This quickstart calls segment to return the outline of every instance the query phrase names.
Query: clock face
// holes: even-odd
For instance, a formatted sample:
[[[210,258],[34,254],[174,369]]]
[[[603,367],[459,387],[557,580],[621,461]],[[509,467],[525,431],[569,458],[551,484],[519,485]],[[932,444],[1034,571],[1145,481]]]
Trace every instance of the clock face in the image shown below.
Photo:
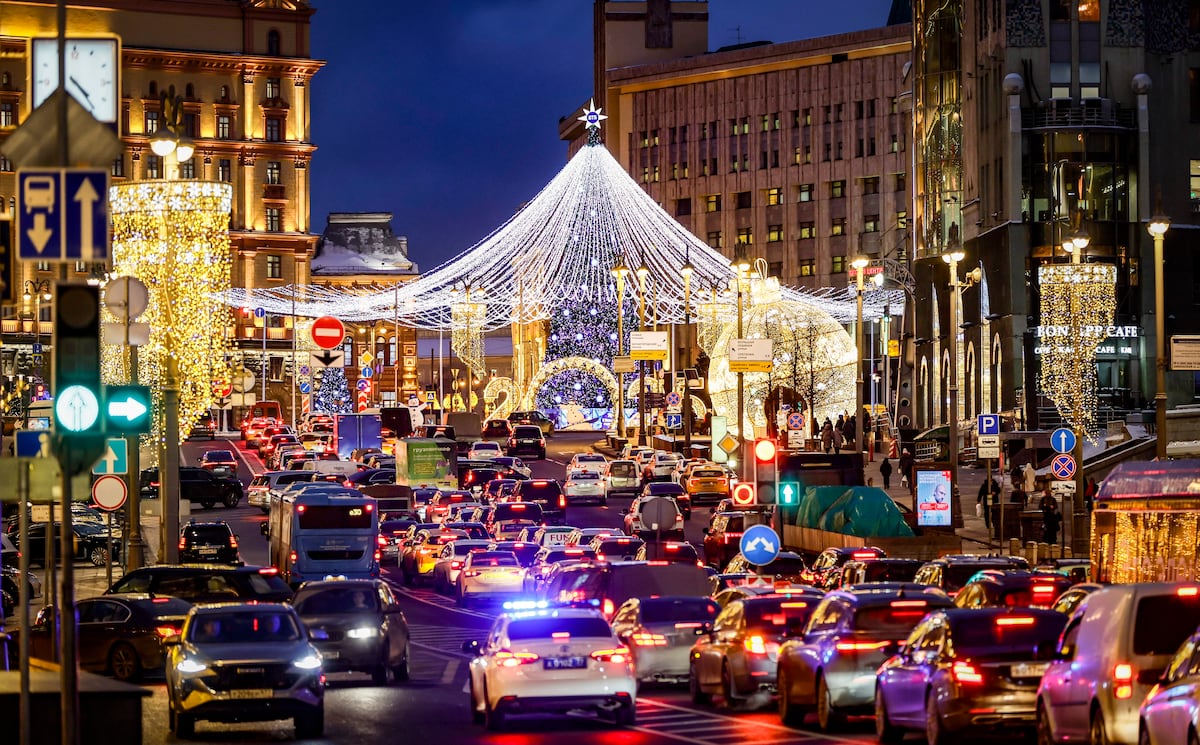
[[[67,38],[65,52],[66,92],[102,122],[114,123],[117,119],[119,66],[118,57],[118,40],[114,38]],[[59,73],[57,40],[53,38],[35,38],[31,43],[32,107],[37,108],[57,89]]]

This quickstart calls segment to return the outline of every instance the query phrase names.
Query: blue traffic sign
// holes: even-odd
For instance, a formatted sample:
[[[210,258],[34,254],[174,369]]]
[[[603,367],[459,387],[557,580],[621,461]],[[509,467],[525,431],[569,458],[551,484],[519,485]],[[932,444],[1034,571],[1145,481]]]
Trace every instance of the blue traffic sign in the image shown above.
[[[356,387],[358,391],[368,391],[370,388],[370,381],[364,378],[357,380]]]
[[[1051,444],[1054,451],[1060,453],[1071,453],[1074,449],[1077,443],[1077,439],[1075,434],[1070,428],[1060,427],[1052,432],[1051,437]]]
[[[360,371],[361,377],[370,379],[374,374],[374,369],[368,366],[364,366]]]
[[[979,414],[977,419],[978,435],[1000,435],[1000,420],[998,415],[994,414]]]
[[[266,313],[265,308],[261,307],[256,307],[254,310],[254,316],[257,318],[261,318],[265,317]]]
[[[770,527],[762,524],[752,526],[746,529],[740,541],[739,548],[742,554],[749,563],[758,566],[762,566],[770,563],[777,557],[780,551],[780,542],[777,532]]]
[[[52,457],[51,446],[51,438],[52,432],[48,430],[17,430],[16,435],[16,456],[21,457]]]
[[[787,418],[787,428],[790,430],[802,430],[804,427],[804,415],[800,412],[791,412]]]
[[[35,343],[31,345],[33,354],[43,354],[43,345],[40,343]]]
[[[128,471],[128,441],[124,438],[107,438],[105,450],[98,461],[92,466],[92,473],[99,475],[111,474],[116,475],[125,475]]]
[[[1059,454],[1054,457],[1051,464],[1052,473],[1056,480],[1068,480],[1074,478],[1076,471],[1076,463],[1074,457],[1069,454]]]
[[[18,258],[28,261],[91,261],[106,260],[109,256],[108,211],[108,171],[104,169],[23,169],[18,172]]]
[[[669,413],[665,415],[666,428],[671,429],[679,429],[682,425],[682,415],[680,414]]]
[[[312,386],[311,382],[307,381],[302,381],[299,385],[299,389],[302,394],[309,394],[312,390]]]

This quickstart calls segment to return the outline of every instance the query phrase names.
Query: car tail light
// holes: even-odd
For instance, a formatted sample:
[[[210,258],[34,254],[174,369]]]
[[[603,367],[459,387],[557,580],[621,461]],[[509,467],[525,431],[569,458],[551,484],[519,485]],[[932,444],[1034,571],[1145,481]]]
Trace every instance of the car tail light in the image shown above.
[[[463,562],[459,561],[452,561],[450,565],[452,570],[453,569],[460,569],[462,565]]]
[[[602,649],[591,652],[590,657],[598,661],[618,664],[627,663],[630,659],[630,654],[628,649],[624,647],[618,648]]]
[[[168,625],[160,625],[155,627],[155,632],[160,638],[164,639],[175,634],[179,633],[179,631],[176,627]]]
[[[723,540],[725,544],[739,542],[742,536],[742,532],[728,532],[724,534],[724,538]]]
[[[298,556],[297,552],[293,550],[290,553],[289,559],[291,563],[297,562]]]
[[[674,628],[679,629],[689,629],[700,628],[703,624],[699,622],[681,622],[674,624]]]
[[[382,547],[387,545],[387,539],[380,534],[377,538],[377,545]]]
[[[1033,585],[1030,591],[1035,595],[1046,595],[1053,594],[1056,588],[1052,585]]]
[[[377,549],[374,552],[374,560],[377,562],[381,561],[381,550]]]
[[[466,570],[463,572],[463,576],[469,578],[478,576],[483,573],[479,570]]]
[[[1113,690],[1115,699],[1130,699],[1133,694],[1133,685],[1134,671],[1133,666],[1127,663],[1118,663],[1113,670],[1113,679],[1114,683]]]
[[[996,619],[996,625],[1001,627],[1010,626],[1029,626],[1034,624],[1035,620],[1033,617],[1023,616],[1016,616],[1014,617],[1000,617]]]
[[[179,550],[186,550],[186,536],[181,536],[179,540],[178,547]]]
[[[611,598],[605,598],[603,602],[602,609],[603,615],[607,618],[611,618],[611,617],[615,611],[615,607]]]
[[[560,493],[558,501],[558,505],[560,509],[566,507],[566,496],[561,494]]]
[[[752,654],[766,654],[778,651],[779,645],[777,642],[771,642],[759,635],[755,635],[745,639],[744,644],[746,651]]]
[[[853,552],[851,555],[853,559],[858,560],[869,559],[876,558],[876,553],[869,551],[864,552]]]
[[[808,602],[790,601],[792,602],[785,602],[781,603],[781,608],[808,608]]]
[[[835,645],[838,651],[847,652],[854,652],[877,651],[886,647],[890,643],[886,641],[860,642],[839,642]]]
[[[276,575],[280,572],[277,567],[272,566],[270,567],[263,567],[258,570],[259,574],[264,575]]]
[[[1181,587],[1177,589],[1177,596],[1182,597],[1196,597],[1200,592],[1200,587],[1192,586],[1187,586],[1185,587]]]
[[[630,635],[630,641],[634,644],[640,646],[665,646],[667,642],[666,636],[647,632],[638,632]]]
[[[652,561],[648,561],[647,564],[649,566],[668,566],[669,562],[662,560],[654,560]]]
[[[229,547],[235,549],[239,548],[239,544],[236,536],[231,535],[229,539]]]
[[[983,682],[983,676],[974,666],[966,662],[955,662],[952,667],[952,674],[956,682],[963,684],[978,684]]]
[[[529,652],[512,652],[503,650],[496,653],[493,657],[494,662],[498,665],[504,667],[516,667],[521,665],[534,663],[539,659],[539,655]]]

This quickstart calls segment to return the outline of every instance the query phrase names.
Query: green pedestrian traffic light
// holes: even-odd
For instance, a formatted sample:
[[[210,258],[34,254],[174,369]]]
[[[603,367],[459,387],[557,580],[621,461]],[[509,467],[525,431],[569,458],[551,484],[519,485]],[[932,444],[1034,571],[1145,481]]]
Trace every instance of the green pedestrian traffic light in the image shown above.
[[[779,500],[779,504],[785,506],[797,506],[800,494],[800,486],[798,482],[780,482],[778,488]]]

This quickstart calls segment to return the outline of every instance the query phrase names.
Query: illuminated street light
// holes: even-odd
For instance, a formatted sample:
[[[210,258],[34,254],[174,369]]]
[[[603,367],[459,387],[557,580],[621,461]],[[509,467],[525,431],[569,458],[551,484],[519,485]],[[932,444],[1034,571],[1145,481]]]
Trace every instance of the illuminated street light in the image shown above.
[[[1166,458],[1167,435],[1166,430],[1166,406],[1167,400],[1165,375],[1166,367],[1164,303],[1164,269],[1163,248],[1165,236],[1170,227],[1170,218],[1164,215],[1160,209],[1147,225],[1147,229],[1154,243],[1155,279],[1156,374],[1155,411],[1156,443],[1156,455],[1161,461]]]

